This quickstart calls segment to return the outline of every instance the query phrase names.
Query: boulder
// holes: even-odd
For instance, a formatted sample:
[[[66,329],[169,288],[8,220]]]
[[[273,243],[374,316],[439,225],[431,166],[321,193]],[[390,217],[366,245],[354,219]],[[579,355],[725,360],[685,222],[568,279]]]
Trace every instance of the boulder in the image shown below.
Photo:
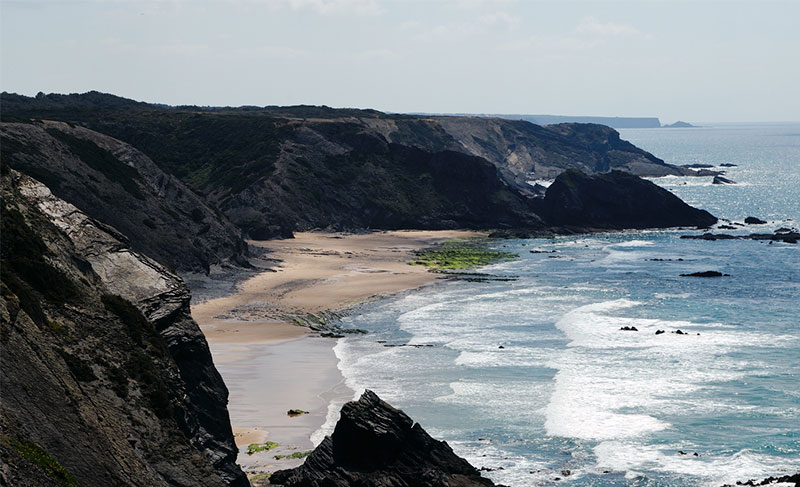
[[[339,487],[354,486],[387,487],[392,486],[489,487],[495,485],[491,481],[482,477],[479,471],[462,458],[456,455],[445,442],[435,440],[426,433],[423,428],[404,413],[380,399],[374,392],[366,390],[358,400],[343,405],[340,418],[332,435],[325,438],[307,458],[304,464],[294,469],[277,471],[270,478],[271,484],[289,487]]]
[[[744,222],[747,224],[766,224],[767,222],[756,217],[750,216],[749,216],[745,218]]]

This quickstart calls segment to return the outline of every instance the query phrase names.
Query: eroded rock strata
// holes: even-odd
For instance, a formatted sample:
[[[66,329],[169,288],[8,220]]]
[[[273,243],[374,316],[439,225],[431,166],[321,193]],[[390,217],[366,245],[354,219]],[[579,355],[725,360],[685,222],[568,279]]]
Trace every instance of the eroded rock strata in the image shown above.
[[[0,386],[3,392],[0,396],[0,451],[4,466],[0,475],[5,485],[27,486],[60,485],[247,486],[247,480],[235,462],[236,454],[227,411],[227,390],[213,364],[205,339],[188,312],[189,292],[181,280],[156,262],[131,250],[114,229],[102,224],[55,196],[43,184],[2,166],[2,295],[0,299]]]
[[[128,144],[88,129],[61,122],[38,122],[34,123],[0,123],[0,146],[4,163],[47,184],[56,196],[69,202],[91,217],[112,226],[124,235],[133,249],[177,270],[207,272],[210,266],[223,264],[246,265],[247,249],[239,230],[175,177],[166,174],[148,157]]]

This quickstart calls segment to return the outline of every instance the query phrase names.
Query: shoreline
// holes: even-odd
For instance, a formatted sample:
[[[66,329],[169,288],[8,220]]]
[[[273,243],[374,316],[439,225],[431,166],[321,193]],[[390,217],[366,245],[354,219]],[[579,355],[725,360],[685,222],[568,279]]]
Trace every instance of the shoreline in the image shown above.
[[[482,232],[454,230],[419,231],[409,230],[353,234],[313,232],[297,233],[294,239],[249,242],[263,249],[276,267],[252,275],[236,285],[234,293],[192,305],[192,315],[206,336],[214,362],[230,392],[229,411],[237,445],[240,451],[238,461],[250,476],[299,465],[303,459],[275,459],[275,456],[308,451],[314,447],[311,437],[327,422],[329,403],[349,401],[357,391],[351,391],[345,384],[333,348],[337,342],[296,323],[310,316],[349,309],[374,297],[386,296],[418,288],[433,282],[439,277],[422,266],[410,266],[415,251],[451,239],[486,235]],[[248,444],[276,442],[278,447],[250,455],[246,453]],[[309,413],[294,417],[287,416],[288,409],[301,409]]]

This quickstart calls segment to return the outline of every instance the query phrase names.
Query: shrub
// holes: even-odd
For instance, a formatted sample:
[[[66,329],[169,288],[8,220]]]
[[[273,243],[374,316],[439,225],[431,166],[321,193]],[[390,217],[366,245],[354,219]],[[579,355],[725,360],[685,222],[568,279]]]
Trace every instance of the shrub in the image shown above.
[[[4,435],[3,440],[13,448],[17,454],[34,464],[52,478],[60,485],[64,487],[78,487],[79,483],[72,473],[65,468],[57,461],[43,448],[34,442],[10,438]]]

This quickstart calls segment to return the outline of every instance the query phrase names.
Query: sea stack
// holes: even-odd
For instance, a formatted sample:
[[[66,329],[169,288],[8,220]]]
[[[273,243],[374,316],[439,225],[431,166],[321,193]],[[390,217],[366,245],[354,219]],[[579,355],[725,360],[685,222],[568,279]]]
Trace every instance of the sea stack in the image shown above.
[[[294,469],[277,471],[270,478],[271,484],[293,487],[331,486],[329,487],[423,485],[433,487],[490,487],[496,485],[491,481],[482,477],[477,469],[453,452],[446,442],[435,440],[419,425],[404,413],[382,400],[372,391],[366,390],[358,401],[349,402],[342,407],[341,416],[332,435],[325,438],[306,460],[304,464]]]

